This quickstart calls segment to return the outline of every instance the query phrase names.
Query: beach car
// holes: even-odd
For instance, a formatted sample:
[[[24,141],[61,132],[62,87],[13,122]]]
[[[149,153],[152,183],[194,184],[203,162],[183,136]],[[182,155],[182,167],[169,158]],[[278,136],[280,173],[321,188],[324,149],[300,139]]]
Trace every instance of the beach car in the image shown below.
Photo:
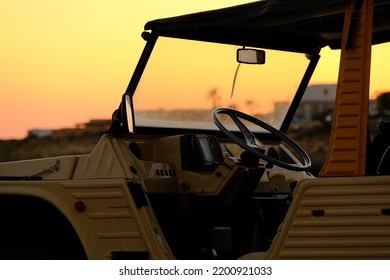
[[[390,258],[390,210],[389,143],[386,138],[386,123],[381,124],[382,135],[377,139],[367,138],[368,93],[370,77],[371,46],[390,41],[390,1],[301,0],[297,1],[266,0],[221,9],[150,21],[142,34],[146,44],[126,90],[118,95],[120,105],[113,113],[111,126],[90,154],[74,155],[0,163],[0,212],[2,223],[0,234],[0,257],[4,259],[346,259]],[[286,134],[320,58],[320,52],[325,48],[341,50],[337,89],[326,159],[318,176],[311,174],[311,160],[306,151]]]

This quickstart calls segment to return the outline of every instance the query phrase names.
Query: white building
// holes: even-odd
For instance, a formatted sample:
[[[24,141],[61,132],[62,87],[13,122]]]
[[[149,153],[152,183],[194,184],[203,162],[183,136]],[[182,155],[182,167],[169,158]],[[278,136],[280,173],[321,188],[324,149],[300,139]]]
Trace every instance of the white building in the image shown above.
[[[300,104],[296,113],[295,121],[300,123],[310,121],[316,118],[323,116],[328,113],[333,111],[334,103],[336,94],[337,84],[319,84],[317,85],[312,85],[308,86],[304,94]]]
[[[31,137],[40,138],[44,138],[51,137],[53,133],[53,130],[45,129],[33,129],[28,131],[28,136]]]

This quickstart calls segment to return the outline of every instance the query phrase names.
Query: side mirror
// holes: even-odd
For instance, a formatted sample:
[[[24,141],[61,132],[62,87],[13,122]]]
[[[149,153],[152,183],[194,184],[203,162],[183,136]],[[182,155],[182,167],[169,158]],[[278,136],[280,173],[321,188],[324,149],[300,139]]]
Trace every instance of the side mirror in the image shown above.
[[[133,107],[132,96],[128,94],[124,94],[122,97],[121,110],[122,123],[124,128],[130,133],[135,133],[135,128],[134,111]]]
[[[265,51],[263,50],[251,49],[243,48],[237,50],[237,62],[241,63],[250,64],[265,64]]]

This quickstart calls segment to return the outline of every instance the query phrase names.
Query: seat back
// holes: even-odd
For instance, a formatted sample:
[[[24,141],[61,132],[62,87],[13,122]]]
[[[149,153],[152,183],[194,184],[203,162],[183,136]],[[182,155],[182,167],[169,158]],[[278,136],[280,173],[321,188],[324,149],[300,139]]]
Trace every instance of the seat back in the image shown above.
[[[371,145],[370,157],[368,169],[370,175],[390,175],[390,149],[389,151],[390,143],[390,121],[382,121],[378,124],[379,132],[374,138]]]

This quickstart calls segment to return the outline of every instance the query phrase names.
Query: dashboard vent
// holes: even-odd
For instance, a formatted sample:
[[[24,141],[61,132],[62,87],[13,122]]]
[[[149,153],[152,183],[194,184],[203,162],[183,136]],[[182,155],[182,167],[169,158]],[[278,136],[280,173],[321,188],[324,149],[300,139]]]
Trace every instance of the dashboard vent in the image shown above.
[[[171,177],[176,176],[176,172],[174,170],[168,169],[156,169],[155,171],[155,175],[161,177]]]

